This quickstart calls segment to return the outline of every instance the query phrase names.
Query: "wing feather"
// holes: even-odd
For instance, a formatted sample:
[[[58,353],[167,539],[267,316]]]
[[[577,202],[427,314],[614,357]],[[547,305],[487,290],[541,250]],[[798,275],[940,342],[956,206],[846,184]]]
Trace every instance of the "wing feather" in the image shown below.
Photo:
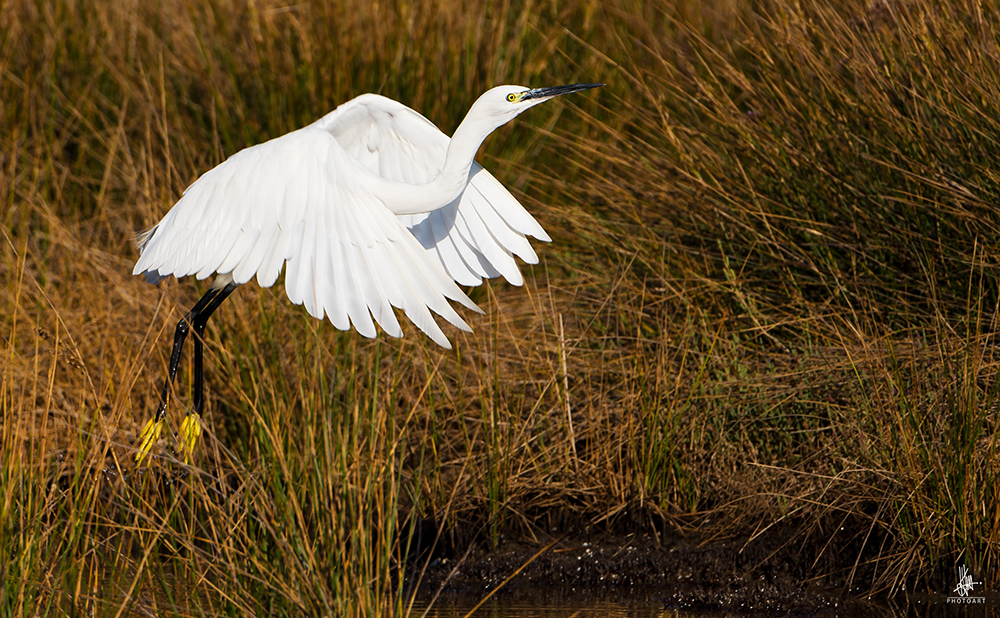
[[[390,251],[389,247],[383,244],[379,244],[370,248],[370,262],[374,264],[374,269],[381,273],[390,272],[393,268],[395,263]],[[396,277],[382,277],[379,281],[386,298],[392,306],[402,307],[404,300],[399,287],[396,283]]]
[[[255,276],[262,286],[272,286],[286,264],[285,288],[289,299],[319,319],[326,315],[339,330],[354,327],[366,337],[376,336],[376,322],[391,336],[403,335],[392,308],[399,307],[417,326],[443,347],[450,345],[431,312],[464,329],[469,328],[449,303],[449,299],[479,310],[360,178],[363,169],[328,132],[309,127],[240,152],[198,179],[146,238],[134,271],[152,281],[168,276],[231,274],[235,283],[244,283]]]
[[[480,210],[474,209],[464,213],[464,221],[468,227],[473,245],[473,249],[479,251],[493,268],[501,273],[512,284],[519,285],[523,283],[517,266],[512,257],[511,253],[501,244],[495,238],[483,220]]]
[[[403,303],[402,308],[406,316],[419,328],[434,341],[445,348],[451,348],[450,343],[431,316],[427,303],[421,297],[418,285],[423,282],[413,277],[413,273],[405,272],[399,283],[403,297]],[[392,247],[397,250],[394,262],[401,265],[403,271],[409,271],[409,264],[404,256],[400,256],[401,248]]]
[[[261,268],[268,253],[273,247],[277,240],[277,230],[272,229],[259,232],[255,243],[245,254],[243,258],[233,270],[232,274],[234,281],[239,284],[245,283],[254,277]]]
[[[379,275],[370,272],[361,254],[361,249],[357,244],[342,244],[346,254],[348,278],[354,292],[351,296],[353,302],[350,312],[351,320],[358,332],[367,337],[372,338],[376,336],[377,331],[372,320],[372,311],[380,314],[383,301],[381,294],[375,285],[375,280]]]
[[[221,273],[229,273],[233,271],[245,257],[247,253],[253,246],[260,234],[261,230],[250,230],[242,229],[235,242],[218,270]],[[235,281],[239,284],[245,283],[247,281]]]
[[[477,204],[476,212],[483,221],[493,238],[506,252],[515,254],[522,258],[529,257],[537,257],[531,247],[530,243],[525,236],[509,225],[493,204],[482,191],[480,186],[470,183],[466,190],[469,199]]]
[[[343,243],[338,240],[332,247],[330,258],[324,262],[325,268],[323,276],[330,282],[325,296],[327,300],[326,311],[334,325],[340,330],[348,330],[350,326],[349,298],[353,291],[346,288],[350,277],[346,271],[346,256]]]
[[[286,295],[293,304],[302,304],[302,295],[298,289],[299,273],[301,262],[299,258],[300,252],[299,250],[303,243],[305,224],[299,224],[293,232],[293,237],[295,240],[296,254],[286,260],[285,265],[285,287]]]
[[[299,291],[301,302],[309,314],[315,318],[320,319],[324,317],[323,289],[329,280],[323,271],[318,271],[317,268],[323,268],[326,262],[325,260],[317,260],[317,235],[319,225],[306,226],[303,236],[303,242],[297,259],[301,261],[296,287]]]
[[[480,311],[456,284],[478,285],[483,278],[501,276],[518,285],[523,282],[514,255],[534,264],[538,259],[526,236],[549,240],[543,229],[500,183],[474,162],[467,190],[453,204],[428,214],[396,216],[375,197],[364,178],[363,169],[393,180],[417,184],[431,181],[442,169],[450,140],[428,120],[410,108],[376,95],[363,95],[343,105],[310,126],[237,153],[193,183],[158,225],[141,237],[141,254],[133,271],[154,283],[166,276],[232,274],[235,283],[244,283],[255,276],[262,287],[273,286],[285,265],[285,288],[289,299],[320,319],[325,315],[339,330],[354,327],[366,337],[376,336],[376,323],[391,337],[403,334],[392,307],[399,308],[414,324],[440,345],[451,347],[431,311],[463,330],[470,329],[448,300]]]
[[[487,171],[475,164],[470,183],[478,189],[493,208],[512,228],[524,235],[533,237],[544,242],[550,242],[551,238],[532,216],[500,182]]]
[[[455,281],[465,285],[477,285],[486,277],[504,276],[511,284],[521,285],[523,279],[511,255],[516,255],[529,263],[537,263],[537,256],[525,236],[549,242],[549,236],[515,198],[479,164],[474,163],[470,173],[470,185],[455,204],[425,215],[402,215],[398,217],[436,262]],[[450,139],[422,115],[400,103],[368,93],[339,107],[312,125],[329,132],[363,165],[373,172],[391,180],[414,183],[425,183],[433,179],[443,167]],[[473,221],[466,226],[469,233],[461,234],[458,227],[463,219]]]
[[[476,286],[481,284],[483,279],[482,274],[472,269],[467,259],[462,256],[461,248],[455,244],[459,238],[459,233],[456,228],[454,238],[449,238],[450,227],[445,224],[442,216],[437,213],[430,213],[425,224],[430,226],[434,238],[439,240],[426,249],[437,257],[438,263],[442,265],[446,272],[459,284]],[[472,257],[471,249],[463,243],[462,247]]]
[[[392,285],[392,278],[377,275],[383,272],[383,263],[378,256],[378,245],[370,247],[361,247],[361,255],[365,262],[368,269],[372,274],[371,281],[376,289],[372,299],[379,304],[368,303],[374,318],[386,333],[394,337],[402,337],[402,331],[393,311],[391,301],[393,297],[399,298],[398,290],[388,290],[387,288]]]
[[[291,239],[291,234],[286,230],[279,227],[268,253],[264,259],[260,268],[257,272],[257,280],[259,285],[265,288],[270,287],[275,283],[288,256],[287,254]]]

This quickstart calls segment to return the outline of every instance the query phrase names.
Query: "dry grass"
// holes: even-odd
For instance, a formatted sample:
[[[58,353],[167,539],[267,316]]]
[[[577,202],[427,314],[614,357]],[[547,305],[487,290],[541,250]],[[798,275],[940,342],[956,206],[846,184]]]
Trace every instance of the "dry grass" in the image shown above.
[[[0,6],[0,330],[2,348],[0,494],[0,612],[38,614],[370,614],[398,610],[392,584],[402,573],[410,514],[438,523],[456,541],[496,542],[504,532],[541,536],[553,526],[638,528],[694,535],[753,534],[775,525],[792,526],[803,543],[858,559],[831,579],[875,592],[928,585],[963,562],[994,587],[1000,558],[997,458],[998,179],[998,9],[975,3],[817,1],[790,8],[781,3],[637,3],[611,8],[589,2],[481,5],[443,0],[427,10],[370,3],[124,3],[51,1]],[[607,89],[532,112],[488,139],[481,157],[555,237],[521,290],[496,282],[470,292],[488,315],[470,317],[475,335],[451,333],[456,352],[440,351],[411,328],[403,339],[369,341],[310,319],[274,290],[245,286],[214,316],[209,332],[207,433],[191,469],[176,462],[168,439],[149,471],[132,466],[135,433],[155,407],[173,325],[199,294],[190,280],[151,286],[132,276],[131,234],[155,222],[196,175],[240,148],[301,126],[357,93],[374,90],[412,105],[450,132],[478,92],[498,83],[553,84],[604,80]],[[173,423],[187,404],[188,367],[182,367]]]

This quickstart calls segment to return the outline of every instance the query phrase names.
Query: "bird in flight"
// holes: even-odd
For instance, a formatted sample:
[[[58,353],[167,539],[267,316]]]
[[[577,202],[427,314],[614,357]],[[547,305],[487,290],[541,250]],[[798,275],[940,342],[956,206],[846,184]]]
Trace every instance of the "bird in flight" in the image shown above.
[[[168,370],[157,411],[140,432],[137,462],[141,463],[161,434],[186,334],[194,329],[194,376],[192,409],[181,425],[181,443],[187,460],[201,432],[200,415],[204,406],[203,337],[208,318],[237,287],[255,278],[262,287],[272,286],[285,266],[285,288],[290,302],[303,305],[314,318],[327,317],[341,331],[353,327],[365,337],[376,337],[376,323],[391,337],[403,336],[394,306],[441,347],[452,347],[432,315],[432,311],[461,330],[472,331],[448,301],[482,312],[458,286],[476,286],[485,278],[501,276],[516,286],[523,283],[514,255],[533,265],[538,260],[526,236],[549,242],[550,237],[514,197],[473,158],[487,135],[529,108],[562,95],[604,85],[585,83],[546,88],[498,86],[480,96],[450,139],[419,112],[381,95],[364,94],[342,105],[310,125],[236,153],[195,181],[159,223],[136,237],[140,256],[132,272],[153,284],[170,275],[203,278],[217,274],[209,290],[177,324]]]

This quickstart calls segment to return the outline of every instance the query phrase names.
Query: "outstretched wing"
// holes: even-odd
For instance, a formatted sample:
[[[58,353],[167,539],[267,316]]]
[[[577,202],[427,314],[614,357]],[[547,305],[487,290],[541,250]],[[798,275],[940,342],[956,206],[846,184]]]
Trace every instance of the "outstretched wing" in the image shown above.
[[[325,314],[338,329],[347,330],[351,325],[368,338],[377,334],[371,317],[392,337],[403,333],[391,307],[398,307],[435,342],[449,348],[449,342],[432,317],[431,309],[462,330],[471,330],[446,300],[454,300],[472,309],[480,311],[368,187],[364,178],[367,173],[339,144],[329,132],[310,126],[237,153],[193,183],[158,225],[140,239],[141,255],[133,271],[153,283],[169,275],[206,277],[214,273],[230,273],[238,285],[256,276],[261,287],[271,287],[287,262],[285,286],[290,301],[304,305],[310,314],[321,319]]]
[[[515,198],[491,175],[477,163],[473,163],[468,187],[460,197],[445,207],[427,214],[396,216],[454,281],[464,285],[479,285],[483,279],[502,275],[515,286],[524,283],[513,255],[531,264],[537,263],[538,259],[526,236],[549,242],[549,236]],[[335,137],[349,154],[374,173],[391,180],[420,184],[433,180],[443,167],[450,139],[422,115],[399,103],[378,95],[366,94],[344,104],[312,125],[325,130]]]

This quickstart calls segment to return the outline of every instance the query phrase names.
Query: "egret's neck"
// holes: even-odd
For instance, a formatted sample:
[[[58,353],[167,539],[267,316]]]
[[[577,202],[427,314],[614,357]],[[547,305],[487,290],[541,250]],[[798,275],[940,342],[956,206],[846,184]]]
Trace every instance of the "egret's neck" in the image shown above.
[[[470,170],[479,147],[485,139],[496,127],[467,116],[456,130],[448,148],[444,165],[438,176],[428,183],[419,185],[379,179],[373,187],[378,195],[394,214],[417,214],[429,212],[444,207],[460,196],[468,183]]]

